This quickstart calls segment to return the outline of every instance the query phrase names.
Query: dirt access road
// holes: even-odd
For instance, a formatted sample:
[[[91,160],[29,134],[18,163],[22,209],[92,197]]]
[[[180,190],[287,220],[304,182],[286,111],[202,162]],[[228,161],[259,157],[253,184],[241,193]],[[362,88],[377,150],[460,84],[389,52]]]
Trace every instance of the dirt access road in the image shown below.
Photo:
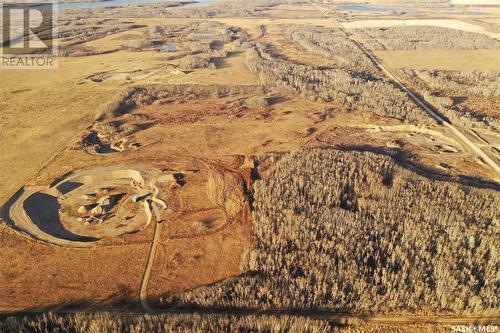
[[[344,26],[334,18],[328,15],[327,10],[314,3],[317,9],[324,14],[326,18],[330,21],[351,39],[354,44],[359,47],[364,54],[388,77],[397,84],[397,86],[407,93],[414,102],[425,111],[440,124],[450,129],[457,139],[466,147],[477,156],[493,170],[496,176],[496,180],[500,182],[500,166],[483,151],[480,147],[472,141],[462,132],[448,121],[439,115],[433,110],[420,98],[408,88],[406,86],[400,78],[387,69],[387,67],[378,60],[360,41],[344,28]],[[472,130],[466,129],[470,132]]]

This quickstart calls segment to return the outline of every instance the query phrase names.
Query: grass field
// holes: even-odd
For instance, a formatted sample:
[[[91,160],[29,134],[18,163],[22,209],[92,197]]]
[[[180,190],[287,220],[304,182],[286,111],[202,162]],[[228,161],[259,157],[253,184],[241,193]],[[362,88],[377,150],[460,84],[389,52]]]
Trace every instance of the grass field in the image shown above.
[[[388,51],[376,51],[375,53],[384,63],[393,68],[418,69],[445,70],[471,70],[494,71],[500,71],[499,50],[437,50],[414,50],[408,51],[404,50]]]
[[[33,309],[43,310],[48,307],[65,306],[85,307],[100,306],[95,302],[101,302],[101,306],[122,305],[131,300],[137,300],[144,265],[147,257],[152,228],[143,233],[122,238],[121,244],[128,243],[124,246],[117,244],[96,249],[69,249],[40,243],[19,234],[3,223],[0,226],[0,237],[2,244],[2,250],[0,268],[0,311],[17,311]]]

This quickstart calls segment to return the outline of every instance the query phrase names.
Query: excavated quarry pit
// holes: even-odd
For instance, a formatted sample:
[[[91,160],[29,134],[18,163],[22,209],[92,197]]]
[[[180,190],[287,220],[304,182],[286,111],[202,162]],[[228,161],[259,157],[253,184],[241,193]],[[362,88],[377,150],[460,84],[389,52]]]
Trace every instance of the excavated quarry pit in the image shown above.
[[[139,167],[135,168],[104,167],[92,169],[76,171],[46,187],[25,187],[9,208],[9,217],[13,226],[30,236],[39,240],[58,245],[74,247],[92,247],[94,242],[98,240],[141,231],[147,227],[153,218],[153,206],[158,205],[165,210],[166,204],[156,197],[157,193],[156,186],[160,173],[154,170]],[[174,175],[161,175],[161,181],[175,183]]]

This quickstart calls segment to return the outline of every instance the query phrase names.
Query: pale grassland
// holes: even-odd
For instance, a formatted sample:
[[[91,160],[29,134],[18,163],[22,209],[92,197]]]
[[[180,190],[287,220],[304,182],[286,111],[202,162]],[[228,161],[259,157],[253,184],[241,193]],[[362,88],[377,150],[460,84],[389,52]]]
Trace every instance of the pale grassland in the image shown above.
[[[491,23],[495,25],[500,29],[500,18],[485,18],[481,20],[488,23]]]
[[[90,41],[82,44],[82,47],[103,52],[116,49],[119,49],[127,45],[131,40],[138,39],[144,39],[149,29],[150,28],[143,28],[141,29],[129,30],[109,35],[105,37],[95,40]]]
[[[131,84],[142,78],[156,82],[216,84],[227,83],[238,84],[256,84],[256,79],[245,66],[245,56],[242,52],[224,60],[219,70],[200,70],[181,77],[171,75],[172,67],[160,59],[161,54],[154,52],[134,52],[122,51],[113,53],[84,57],[60,57],[59,68],[50,72],[33,70],[2,71],[0,82],[0,125],[2,129],[0,133],[0,200],[4,201],[46,161],[56,152],[68,144],[95,116],[98,109],[117,92],[123,84]],[[111,80],[100,83],[94,83],[84,78],[100,72],[116,72]],[[146,76],[126,75],[126,73],[144,69],[156,69],[155,75]],[[105,46],[105,42],[90,42],[97,47]],[[122,41],[116,40],[116,45]]]
[[[172,82],[178,83],[207,84],[219,84],[223,85],[228,83],[228,78],[230,78],[230,83],[236,85],[255,85],[259,83],[255,75],[250,72],[245,64],[246,56],[244,52],[240,51],[236,51],[237,53],[225,59],[219,68],[215,70],[211,69],[201,69],[187,75],[174,78]]]
[[[4,201],[46,161],[57,151],[68,144],[94,117],[98,109],[115,94],[121,82],[109,83],[105,85],[86,84],[78,85],[80,79],[91,74],[112,69],[134,70],[151,64],[151,58],[139,53],[117,52],[117,53],[79,58],[59,58],[59,69],[48,72],[44,70],[2,70],[0,81],[0,126],[2,130],[0,134],[0,200]]]
[[[126,246],[107,246],[96,249],[70,249],[44,244],[22,236],[4,224],[0,222],[0,240],[3,248],[0,254],[0,311],[20,311],[28,308],[37,309],[42,309],[59,305],[72,305],[87,306],[107,299],[110,303],[137,300],[144,264],[147,257],[152,231],[152,227],[138,234],[125,236],[122,241],[130,244]]]
[[[463,50],[441,49],[434,49],[432,50],[407,50],[385,51],[375,51],[376,56],[389,66],[393,68],[416,69],[451,70],[485,70],[500,71],[500,58],[498,50]]]

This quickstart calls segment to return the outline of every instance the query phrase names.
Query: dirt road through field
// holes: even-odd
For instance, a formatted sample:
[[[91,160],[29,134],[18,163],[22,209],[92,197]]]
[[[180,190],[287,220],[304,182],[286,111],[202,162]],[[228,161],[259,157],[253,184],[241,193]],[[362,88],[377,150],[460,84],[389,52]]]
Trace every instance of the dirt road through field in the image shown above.
[[[154,234],[149,253],[147,261],[140,288],[140,301],[142,306],[147,313],[153,313],[157,311],[149,304],[147,296],[147,290],[150,277],[156,255],[158,243],[160,238],[162,225],[161,215],[159,205],[164,211],[166,208],[166,204],[159,199],[157,197],[159,191],[156,185],[152,184],[153,191],[154,191],[151,202],[152,210],[156,220]]]

